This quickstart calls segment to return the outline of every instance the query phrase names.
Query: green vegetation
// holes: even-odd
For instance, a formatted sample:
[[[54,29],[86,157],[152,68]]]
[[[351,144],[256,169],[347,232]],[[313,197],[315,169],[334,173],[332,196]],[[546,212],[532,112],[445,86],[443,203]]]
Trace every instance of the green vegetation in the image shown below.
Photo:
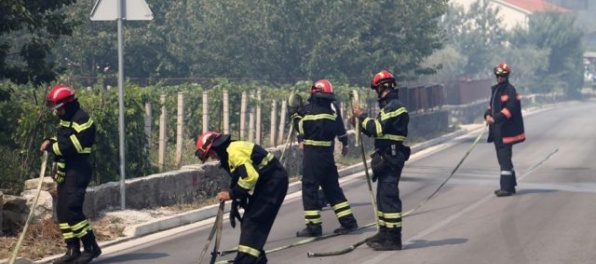
[[[143,87],[127,83],[125,98],[126,110],[125,114],[126,174],[129,178],[145,176],[157,172],[157,154],[159,123],[162,104],[159,99],[162,94],[166,96],[165,107],[169,114],[166,123],[166,154],[165,169],[170,170],[179,168],[175,161],[177,93],[181,92],[185,93],[184,116],[185,129],[183,138],[184,142],[181,165],[196,164],[197,160],[194,156],[194,141],[202,131],[202,102],[203,90],[200,85],[192,84],[165,86],[159,85]],[[2,83],[0,89],[12,91],[10,99],[0,102],[0,113],[7,118],[1,119],[0,134],[4,135],[0,145],[0,164],[4,169],[1,175],[0,187],[16,193],[20,192],[24,180],[38,176],[40,154],[38,148],[43,138],[54,135],[57,118],[52,116],[49,110],[40,105],[44,97],[35,87]],[[93,182],[96,184],[119,180],[118,121],[118,96],[117,89],[106,90],[96,87],[92,89],[77,89],[77,95],[83,108],[89,112],[98,128],[92,159],[95,170]],[[263,96],[260,102],[262,109],[262,135],[270,135],[271,102],[277,101],[279,107],[282,101],[287,99],[292,91],[299,91],[305,99],[309,88],[306,82],[301,82],[295,85],[280,87],[271,87],[253,84],[235,84],[222,79],[207,91],[209,98],[209,130],[223,131],[223,91],[228,89],[230,101],[230,132],[235,138],[239,138],[240,108],[241,95],[243,91],[254,92],[260,87]],[[152,138],[147,138],[145,132],[145,105],[149,101],[152,106]],[[335,89],[337,95],[343,102],[348,101],[348,91],[359,88],[339,84]],[[254,106],[259,103],[256,98],[248,97],[248,107]],[[267,147],[270,141],[264,137],[262,144]],[[145,148],[150,141],[152,149]]]
[[[527,27],[504,32],[498,10],[490,9],[486,0],[479,0],[467,12],[442,0],[357,1],[293,0],[260,1],[256,2],[223,0],[167,1],[147,0],[155,17],[153,21],[125,21],[126,129],[126,174],[132,178],[156,172],[156,152],[146,149],[147,142],[156,147],[161,94],[167,95],[165,105],[168,110],[166,169],[177,168],[174,160],[176,93],[185,92],[185,141],[181,165],[195,162],[192,153],[195,137],[202,129],[202,92],[207,90],[210,100],[210,129],[222,130],[221,106],[223,89],[230,91],[230,129],[236,137],[239,132],[239,109],[241,92],[262,89],[263,124],[269,124],[271,102],[285,100],[291,91],[306,91],[311,82],[322,77],[333,81],[337,95],[345,102],[350,89],[368,86],[372,74],[383,68],[395,72],[401,85],[407,81],[431,81],[442,83],[465,76],[482,78],[491,77],[492,68],[497,61],[505,61],[512,65],[514,82],[522,92],[562,92],[574,96],[582,86],[581,34],[574,26],[574,17],[568,14],[544,13],[531,16]],[[115,87],[117,73],[116,22],[90,22],[89,16],[94,0],[22,1],[0,1],[0,117],[0,165],[2,169],[0,188],[9,193],[19,193],[23,180],[37,176],[40,153],[37,149],[42,138],[53,134],[57,120],[42,106],[45,93],[56,82],[62,82],[76,89],[84,108],[88,109],[98,126],[98,137],[93,159],[96,170],[95,184],[119,179],[117,89],[105,90],[108,85]],[[152,138],[145,138],[144,105],[147,101],[153,105]],[[269,125],[262,126],[263,136],[270,134]],[[249,97],[249,105],[256,105],[256,99]]]
[[[466,11],[462,6],[450,5],[443,19],[442,25],[447,37],[445,48],[435,53],[424,61],[423,65],[439,65],[443,67],[434,75],[421,77],[422,79],[439,83],[456,79],[492,78],[492,69],[498,62],[506,62],[512,66],[512,81],[522,93],[548,93],[557,92],[573,97],[578,96],[583,83],[582,39],[583,35],[580,29],[575,26],[576,16],[569,13],[547,12],[541,12],[530,15],[527,25],[514,28],[510,33],[503,28],[503,15],[500,9],[492,8],[488,0],[478,0]]]

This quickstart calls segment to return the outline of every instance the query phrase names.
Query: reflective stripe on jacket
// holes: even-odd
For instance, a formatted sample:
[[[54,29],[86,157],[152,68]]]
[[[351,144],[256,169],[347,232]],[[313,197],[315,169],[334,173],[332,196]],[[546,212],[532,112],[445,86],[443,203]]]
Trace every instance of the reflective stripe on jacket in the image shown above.
[[[407,139],[408,131],[409,115],[406,108],[398,98],[397,90],[394,90],[379,101],[381,108],[376,118],[371,118],[366,114],[362,114],[359,118],[359,122],[362,129],[362,132],[368,136],[375,138],[374,144],[376,149],[383,149],[386,147],[396,143],[401,144]]]
[[[95,141],[96,127],[93,121],[86,112],[78,108],[70,120],[60,120],[58,129],[57,130],[57,135],[48,150],[55,155],[64,157],[67,162],[70,160],[74,160],[81,155],[88,156],[91,152],[91,148]]]
[[[298,132],[298,140],[304,143],[304,147],[324,147],[332,151],[336,137],[345,147],[348,143],[347,134],[341,118],[341,115],[338,104],[329,100],[315,99],[320,101],[311,101],[310,103],[303,107],[303,115],[296,114],[291,118]]]
[[[491,87],[491,96],[488,107],[484,115],[485,118],[489,115],[493,117],[496,122],[489,127],[488,143],[495,141],[496,137],[502,138],[502,142],[505,144],[514,144],[522,142],[526,140],[524,129],[523,119],[521,111],[521,102],[519,94],[516,91],[515,87],[507,81],[504,82]]]
[[[235,181],[237,179],[236,184],[232,187],[236,192],[247,193],[253,190],[265,170],[272,166],[272,161],[276,158],[273,154],[268,152],[262,147],[251,142],[243,141],[232,141],[227,148],[228,158],[227,163],[229,167],[229,171]]]

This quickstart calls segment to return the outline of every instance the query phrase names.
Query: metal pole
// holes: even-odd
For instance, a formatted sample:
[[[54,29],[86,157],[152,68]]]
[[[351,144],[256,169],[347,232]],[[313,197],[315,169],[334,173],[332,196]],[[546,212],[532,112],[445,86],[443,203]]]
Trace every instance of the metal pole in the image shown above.
[[[118,77],[119,99],[119,143],[120,165],[120,173],[121,177],[120,181],[121,203],[121,209],[124,210],[125,208],[125,154],[124,131],[124,98],[123,77],[124,73],[123,58],[123,36],[122,32],[123,28],[123,12],[125,0],[118,0],[118,16],[117,20],[118,40],[118,66],[119,72]]]

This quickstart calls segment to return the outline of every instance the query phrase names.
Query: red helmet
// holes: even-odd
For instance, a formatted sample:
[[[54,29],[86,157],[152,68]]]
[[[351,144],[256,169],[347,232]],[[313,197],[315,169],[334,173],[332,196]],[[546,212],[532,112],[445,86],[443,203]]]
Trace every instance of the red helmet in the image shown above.
[[[393,74],[386,70],[382,70],[382,71],[374,75],[371,85],[372,90],[373,89],[377,89],[380,85],[387,83],[391,83],[394,85],[396,84],[396,80]]]
[[[75,100],[76,98],[74,90],[66,86],[60,84],[53,87],[49,92],[47,96],[46,101],[47,105],[53,109],[57,109]]]
[[[311,94],[317,93],[330,94],[332,95],[333,93],[333,87],[331,83],[327,80],[325,79],[321,79],[313,84],[311,88]]]
[[[209,156],[209,152],[211,149],[216,139],[220,138],[222,134],[217,132],[207,131],[198,137],[196,144],[196,149],[195,156],[196,156],[203,162],[205,162]]]
[[[499,63],[494,69],[494,73],[496,76],[500,76],[507,77],[511,73],[511,69],[508,64],[504,63]]]

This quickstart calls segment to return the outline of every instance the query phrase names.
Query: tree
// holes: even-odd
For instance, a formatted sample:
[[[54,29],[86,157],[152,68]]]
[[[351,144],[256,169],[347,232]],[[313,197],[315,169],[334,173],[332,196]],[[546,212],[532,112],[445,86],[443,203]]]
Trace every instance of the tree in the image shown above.
[[[463,73],[469,75],[474,75],[489,72],[495,62],[495,55],[506,48],[507,35],[503,27],[499,15],[499,8],[489,8],[490,0],[478,0],[472,3],[467,13],[461,5],[451,5],[444,19],[443,27],[448,37],[448,44],[456,47],[458,52],[466,57],[467,64],[463,68]]]
[[[550,91],[545,89],[545,87],[550,87],[548,83],[554,81],[549,77],[537,73],[543,72],[548,69],[549,65],[548,57],[550,53],[550,48],[540,48],[534,45],[524,45],[520,46],[516,45],[512,45],[508,48],[503,50],[500,60],[508,63],[512,68],[512,73],[510,77],[512,82],[518,90],[523,93],[542,93]]]
[[[184,1],[164,1],[148,0],[154,15],[154,20],[149,22],[125,22],[125,74],[130,81],[175,79],[183,81],[225,78],[233,81],[252,80],[286,84],[306,79],[334,78],[362,84],[381,68],[386,68],[409,78],[419,74],[431,72],[435,69],[420,66],[420,61],[442,46],[443,36],[438,24],[446,9],[446,0],[384,1],[269,0],[261,1],[208,0]],[[61,58],[68,58],[72,78],[83,76],[95,78],[107,64],[111,65],[109,75],[116,71],[116,29],[99,22],[84,22],[72,36],[76,39],[62,41],[57,52]],[[89,8],[77,3],[67,10],[71,16],[80,19],[88,15]],[[73,42],[79,45],[68,45]]]
[[[458,76],[464,75],[463,67],[467,64],[467,57],[461,54],[451,45],[447,45],[446,47],[434,53],[423,61],[422,65],[428,67],[433,67],[437,68],[440,67],[435,74],[421,77],[420,81],[430,82],[437,83],[442,83],[453,80]]]
[[[574,27],[576,18],[574,15],[555,12],[543,12],[530,15],[528,29],[516,28],[511,42],[513,46],[533,46],[550,51],[547,54],[548,62],[547,67],[537,70],[535,74],[542,80],[540,83],[542,92],[551,92],[559,89],[569,95],[578,95],[583,83],[583,48],[581,42],[583,34],[580,29]]]
[[[0,79],[8,79],[19,84],[32,83],[37,85],[55,80],[60,69],[51,56],[51,49],[62,35],[70,35],[74,26],[76,25],[76,21],[69,21],[62,11],[63,7],[72,4],[76,0],[56,0],[52,1],[42,0],[29,0],[25,1],[13,0],[2,0],[0,4],[0,48]]]

